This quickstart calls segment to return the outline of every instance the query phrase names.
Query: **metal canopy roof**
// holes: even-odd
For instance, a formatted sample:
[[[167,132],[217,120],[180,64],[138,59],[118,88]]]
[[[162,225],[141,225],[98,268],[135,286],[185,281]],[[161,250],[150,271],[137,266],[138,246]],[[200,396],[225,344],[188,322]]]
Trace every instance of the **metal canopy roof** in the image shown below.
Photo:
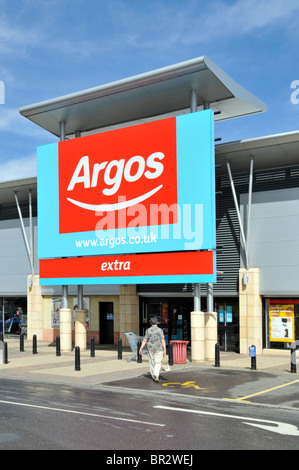
[[[299,164],[299,130],[293,132],[266,136],[258,138],[246,139],[234,142],[219,144],[215,147],[215,155],[217,164],[222,164],[221,168],[217,170],[217,175],[223,174],[227,174],[226,161],[229,161],[232,173],[239,173],[249,171],[251,157],[254,157],[254,170],[259,170],[297,165]]]
[[[18,196],[20,202],[28,201],[28,197],[29,191],[32,191],[33,200],[36,199],[37,180],[36,176],[31,178],[22,179],[10,181],[0,183],[0,205],[12,204],[15,203],[15,198],[14,193],[16,192]]]
[[[190,111],[190,89],[196,89],[198,97],[198,109],[202,109],[207,102],[213,110],[222,112],[214,116],[217,121],[265,111],[266,105],[233,80],[206,56],[197,58],[118,81],[20,108],[21,114],[56,136],[60,135],[60,121],[66,122],[66,136],[71,136],[77,131],[84,133],[99,129],[116,126],[138,121],[146,121],[166,115],[177,115],[186,113]]]

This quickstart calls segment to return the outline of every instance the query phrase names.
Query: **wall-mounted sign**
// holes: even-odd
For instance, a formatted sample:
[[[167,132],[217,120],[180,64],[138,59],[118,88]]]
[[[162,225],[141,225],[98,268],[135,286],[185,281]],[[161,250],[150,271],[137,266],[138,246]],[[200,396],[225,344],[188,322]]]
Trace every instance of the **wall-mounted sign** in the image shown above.
[[[123,284],[162,283],[170,283],[175,282],[182,283],[198,282],[207,283],[216,281],[215,251],[197,251],[195,252],[159,253],[128,255],[119,255],[71,258],[49,259],[40,260],[39,272],[40,276],[40,285],[73,285],[96,284]]]
[[[38,209],[38,258],[50,258],[138,253],[215,249],[215,200],[213,111],[207,110],[199,112],[105,132],[39,147],[37,151]]]

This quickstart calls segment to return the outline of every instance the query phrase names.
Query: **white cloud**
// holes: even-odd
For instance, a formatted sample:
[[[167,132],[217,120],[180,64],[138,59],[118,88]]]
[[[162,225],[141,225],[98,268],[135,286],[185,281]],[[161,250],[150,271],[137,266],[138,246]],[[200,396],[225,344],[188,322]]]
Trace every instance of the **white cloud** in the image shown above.
[[[23,123],[21,117],[17,109],[8,107],[6,105],[2,105],[0,109],[0,131],[7,131],[12,132],[16,131],[19,133],[20,129],[19,125],[21,128]],[[25,132],[23,131],[21,130],[21,133]]]
[[[229,34],[238,35],[246,34],[259,29],[274,25],[278,22],[282,24],[284,20],[294,18],[299,9],[299,4],[291,0],[271,0],[271,3],[267,0],[239,0],[230,5],[224,5],[221,0],[211,4],[212,8],[210,10],[208,19],[212,26],[214,22],[217,28],[221,27],[220,33],[224,33],[228,30]]]
[[[223,0],[214,0],[210,2],[194,0],[187,0],[179,8],[177,2],[166,2],[150,3],[151,8],[134,10],[134,5],[117,0],[110,3],[111,8],[119,13],[115,19],[118,26],[119,36],[124,45],[131,47],[168,47],[175,44],[189,45],[214,43],[218,40],[237,39],[235,38],[256,32],[263,32],[269,27],[278,25],[282,28],[285,22],[296,21],[296,15],[299,11],[299,3],[292,0],[245,0],[240,0],[228,3]]]
[[[9,20],[2,17],[0,20],[0,52],[2,55],[5,54],[18,53],[19,56],[26,51],[27,47],[38,43],[39,37],[37,33],[27,28],[25,24],[22,28],[22,26],[17,26],[13,24],[9,24]]]
[[[72,26],[68,22],[64,11],[72,2],[64,1],[61,16],[56,8],[57,1],[37,2],[40,21],[33,24],[34,28],[22,23],[22,13],[24,22],[30,8],[33,8],[33,2],[28,0],[16,21],[12,15],[4,15],[1,20],[1,5],[0,8],[0,55],[4,53],[29,54],[31,49],[42,48],[46,51],[58,51],[60,56],[68,57],[85,58],[120,48],[127,49],[159,47],[168,49],[176,44],[187,45],[205,45],[215,41],[235,38],[256,32],[262,32],[267,28],[278,24],[283,25],[287,21],[294,25],[299,9],[299,3],[293,0],[239,0],[229,3],[224,0],[214,0],[209,3],[205,0],[169,1],[150,2],[140,8],[136,8],[136,2],[125,2],[121,0],[111,0],[107,3],[98,0],[94,1],[90,0],[90,13],[99,19],[99,28],[88,30],[88,16],[82,13],[82,23],[76,26],[78,34],[74,37]],[[103,10],[107,18],[107,25],[112,24],[112,28],[104,27],[101,16]]]
[[[33,123],[27,119],[19,113],[19,109],[9,107],[4,104],[0,106],[0,132],[11,133],[16,134],[23,137],[27,136],[33,139],[42,138],[50,140],[50,134],[46,131]]]
[[[0,182],[4,182],[9,181],[21,179],[25,178],[36,177],[37,173],[36,164],[36,153],[27,157],[4,161],[6,162],[0,162]]]

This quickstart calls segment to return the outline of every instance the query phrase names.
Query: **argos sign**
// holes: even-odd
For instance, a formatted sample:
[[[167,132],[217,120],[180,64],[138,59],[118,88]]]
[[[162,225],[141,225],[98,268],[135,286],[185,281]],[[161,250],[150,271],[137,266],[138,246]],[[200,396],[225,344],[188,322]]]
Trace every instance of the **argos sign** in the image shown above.
[[[59,147],[59,233],[95,231],[100,226],[99,221],[103,221],[103,229],[108,228],[112,229],[125,228],[131,224],[136,217],[136,208],[138,204],[144,204],[144,214],[150,215],[150,205],[162,202],[168,205],[177,204],[176,157],[176,119],[167,119],[161,121],[81,138],[60,142]],[[143,226],[147,225],[148,217],[140,217],[138,223]],[[178,221],[175,216],[174,222]]]
[[[54,258],[74,256],[85,256],[215,249],[215,203],[213,111],[207,110],[195,113],[82,137],[40,147],[37,150],[38,210],[38,258]]]

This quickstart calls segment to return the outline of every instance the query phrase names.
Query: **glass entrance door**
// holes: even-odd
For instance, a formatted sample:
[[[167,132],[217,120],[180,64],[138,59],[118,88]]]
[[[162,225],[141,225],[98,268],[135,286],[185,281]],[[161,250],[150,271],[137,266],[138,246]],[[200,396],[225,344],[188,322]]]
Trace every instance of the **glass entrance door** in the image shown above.
[[[166,343],[172,340],[185,340],[190,341],[190,313],[193,309],[193,298],[187,298],[183,299],[175,298],[163,300],[159,299],[141,299],[141,317],[140,321],[141,329],[140,333],[143,337],[146,330],[150,325],[149,321],[151,316],[156,315],[159,321],[159,325],[163,330],[165,337]]]
[[[4,298],[0,298],[0,331],[4,338],[9,335],[19,335],[22,331],[22,333],[27,334],[27,297],[8,297]]]
[[[215,308],[217,313],[218,321],[218,341],[221,351],[230,351],[239,352],[239,307],[238,303],[235,299],[227,300],[222,302],[217,300],[215,304]]]
[[[100,344],[114,344],[114,317],[113,302],[99,302],[100,327]]]

